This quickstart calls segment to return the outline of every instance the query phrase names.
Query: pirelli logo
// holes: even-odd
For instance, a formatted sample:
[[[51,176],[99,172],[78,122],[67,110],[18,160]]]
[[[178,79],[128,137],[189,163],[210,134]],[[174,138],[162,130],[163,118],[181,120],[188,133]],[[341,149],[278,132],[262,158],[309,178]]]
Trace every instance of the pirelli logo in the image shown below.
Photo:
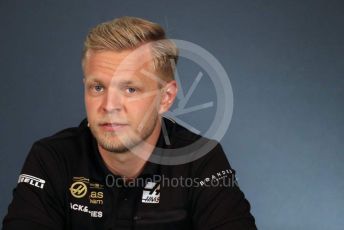
[[[29,175],[26,174],[22,174],[19,176],[18,183],[26,183],[38,188],[43,189],[45,184],[45,180]]]

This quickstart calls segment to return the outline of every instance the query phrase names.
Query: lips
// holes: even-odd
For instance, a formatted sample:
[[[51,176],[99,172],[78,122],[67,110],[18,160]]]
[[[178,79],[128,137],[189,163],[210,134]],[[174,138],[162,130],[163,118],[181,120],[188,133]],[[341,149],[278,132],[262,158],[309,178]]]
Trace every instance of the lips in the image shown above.
[[[119,123],[116,122],[112,123],[101,123],[99,126],[106,131],[119,131],[123,129],[129,125],[124,123]]]

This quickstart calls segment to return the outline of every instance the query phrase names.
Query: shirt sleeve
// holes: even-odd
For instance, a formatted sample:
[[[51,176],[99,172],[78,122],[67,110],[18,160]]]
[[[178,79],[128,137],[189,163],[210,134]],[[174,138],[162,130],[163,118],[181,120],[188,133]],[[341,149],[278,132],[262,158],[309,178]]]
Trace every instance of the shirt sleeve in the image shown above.
[[[45,230],[49,229],[58,230],[62,230],[64,226],[65,205],[64,204],[63,178],[64,178],[62,167],[59,163],[58,155],[50,148],[37,143],[32,147],[23,167],[16,187],[13,191],[13,199],[8,209],[8,212],[3,221],[3,230],[26,229]]]
[[[250,214],[250,205],[243,193],[240,189],[235,178],[235,172],[231,167],[221,146],[218,144],[213,150],[202,159],[201,158],[195,173],[199,181],[199,186],[196,186],[192,194],[192,212],[194,229],[201,230],[226,230],[230,229],[241,230],[247,230],[256,229],[254,217]]]

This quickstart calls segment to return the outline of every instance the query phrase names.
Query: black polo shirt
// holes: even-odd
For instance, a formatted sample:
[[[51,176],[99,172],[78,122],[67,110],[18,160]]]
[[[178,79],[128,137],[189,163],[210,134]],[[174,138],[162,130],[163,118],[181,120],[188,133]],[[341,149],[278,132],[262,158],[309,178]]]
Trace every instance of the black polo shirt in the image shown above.
[[[18,180],[18,184],[13,193],[13,199],[3,223],[3,230],[22,229],[46,230],[51,229],[61,230],[66,229],[116,229],[120,230],[131,229],[210,229],[256,229],[253,217],[250,213],[250,205],[237,185],[234,171],[230,166],[219,143],[207,154],[191,162],[178,165],[164,165],[147,161],[141,174],[135,180],[125,181],[117,175],[113,175],[106,167],[98,151],[97,143],[87,126],[87,121],[83,120],[79,127],[64,130],[50,137],[40,140],[34,144],[26,160]],[[187,130],[176,123],[165,119],[166,128],[171,141],[167,147],[161,133],[156,147],[152,155],[158,154],[158,149],[177,149],[201,139],[210,141]]]

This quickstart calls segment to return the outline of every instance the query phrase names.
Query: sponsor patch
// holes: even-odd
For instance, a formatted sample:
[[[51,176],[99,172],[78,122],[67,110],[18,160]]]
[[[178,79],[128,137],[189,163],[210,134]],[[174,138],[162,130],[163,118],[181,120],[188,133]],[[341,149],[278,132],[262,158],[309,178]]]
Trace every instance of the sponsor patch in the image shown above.
[[[103,214],[102,211],[94,210],[89,210],[89,207],[85,205],[77,204],[70,203],[70,208],[73,210],[80,212],[88,213],[91,217],[96,218],[102,218]]]
[[[226,169],[226,170],[219,171],[215,173],[210,175],[199,182],[200,185],[203,186],[208,184],[212,182],[218,182],[222,180],[222,181],[226,179],[231,179],[231,180],[234,184],[237,183],[235,177],[234,171],[230,169]],[[228,177],[231,175],[233,177]]]
[[[95,182],[91,182],[89,178],[81,177],[73,177],[73,182],[70,186],[69,189],[71,194],[74,198],[81,199],[89,199],[89,203],[92,205],[103,205],[104,192],[102,190],[104,189],[104,185]]]
[[[142,199],[142,203],[159,203],[160,201],[160,184],[155,182],[148,182],[145,186],[143,190]]]
[[[26,183],[38,188],[43,189],[45,184],[45,180],[29,175],[26,174],[22,174],[19,176],[18,183]]]
[[[75,197],[76,198],[81,198],[85,196],[87,192],[87,187],[85,183],[81,181],[76,181],[78,182],[74,182],[71,186],[70,189],[71,195]]]

